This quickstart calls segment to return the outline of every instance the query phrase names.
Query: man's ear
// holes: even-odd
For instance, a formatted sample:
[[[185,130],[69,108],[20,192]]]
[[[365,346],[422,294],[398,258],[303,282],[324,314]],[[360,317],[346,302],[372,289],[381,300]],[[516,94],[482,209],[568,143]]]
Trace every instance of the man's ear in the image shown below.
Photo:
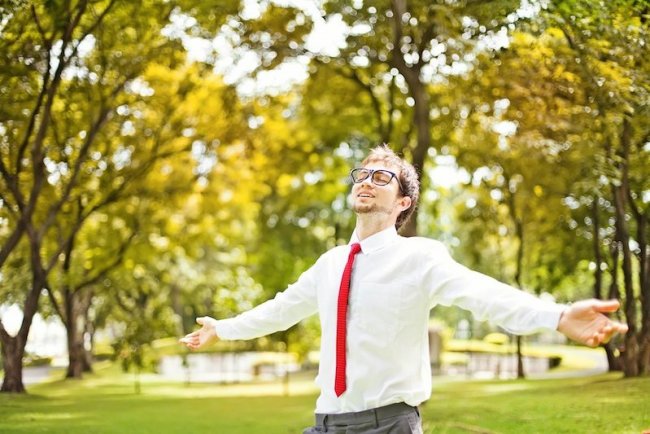
[[[403,208],[402,211],[409,209],[412,204],[412,201],[410,197],[408,196],[403,196],[400,200],[400,204],[402,207]]]

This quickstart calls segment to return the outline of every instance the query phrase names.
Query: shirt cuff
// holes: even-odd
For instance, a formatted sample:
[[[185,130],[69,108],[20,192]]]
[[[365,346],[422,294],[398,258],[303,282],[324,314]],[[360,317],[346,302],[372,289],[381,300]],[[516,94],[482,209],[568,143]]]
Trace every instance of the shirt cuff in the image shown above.
[[[557,331],[561,315],[568,307],[568,305],[562,304],[557,304],[553,303],[546,309],[540,313],[540,322],[542,327],[550,330]]]
[[[235,330],[230,323],[231,321],[228,319],[224,320],[214,320],[213,324],[212,324],[215,330],[217,337],[221,340],[233,340],[237,339],[235,334]]]

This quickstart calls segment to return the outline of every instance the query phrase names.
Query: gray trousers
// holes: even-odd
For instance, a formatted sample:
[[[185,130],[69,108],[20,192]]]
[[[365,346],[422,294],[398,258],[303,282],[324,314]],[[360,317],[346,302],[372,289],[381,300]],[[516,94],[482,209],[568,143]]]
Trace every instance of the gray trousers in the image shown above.
[[[333,434],[422,434],[422,422],[417,407],[412,407],[404,403],[398,403],[359,412],[336,414],[316,414],[316,425],[304,430],[303,434],[328,433]]]

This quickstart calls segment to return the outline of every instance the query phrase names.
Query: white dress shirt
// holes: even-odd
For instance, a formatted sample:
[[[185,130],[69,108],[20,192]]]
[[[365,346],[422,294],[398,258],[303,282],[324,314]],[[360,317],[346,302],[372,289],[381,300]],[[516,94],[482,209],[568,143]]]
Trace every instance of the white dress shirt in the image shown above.
[[[431,373],[428,340],[429,311],[436,305],[456,305],[471,312],[479,320],[487,320],[515,334],[527,334],[543,330],[556,330],[564,306],[545,301],[479,273],[470,270],[454,261],[441,242],[419,237],[404,238],[392,227],[360,241],[362,251],[355,257],[350,288],[347,328],[347,390],[338,398],[334,391],[337,301],[341,277],[350,250],[350,246],[338,246],[323,254],[311,268],[304,272],[296,282],[270,300],[234,318],[214,322],[217,334],[222,339],[250,339],[286,329],[306,317],[318,312],[322,330],[319,372],[316,381],[321,391],[316,407],[316,413],[339,413],[365,410],[399,402],[415,406],[428,399],[431,393]],[[355,233],[350,243],[359,242]]]

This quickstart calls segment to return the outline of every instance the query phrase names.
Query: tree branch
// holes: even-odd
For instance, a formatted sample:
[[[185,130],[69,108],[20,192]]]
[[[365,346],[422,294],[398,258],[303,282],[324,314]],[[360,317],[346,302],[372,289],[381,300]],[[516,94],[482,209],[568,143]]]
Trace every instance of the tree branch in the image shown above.
[[[80,42],[84,40],[88,35],[92,34],[95,30],[101,23],[104,19],[110,10],[115,4],[117,0],[111,0],[104,10],[98,15],[94,23],[88,28],[86,32],[84,32],[79,40]]]
[[[4,264],[7,259],[22,237],[25,232],[26,226],[23,215],[21,219],[18,220],[18,223],[14,229],[11,234],[6,240],[2,246],[0,250],[0,267]]]
[[[369,83],[364,82],[360,75],[358,73],[356,69],[352,68],[347,73],[343,68],[335,67],[332,69],[340,75],[354,82],[364,91],[369,95],[379,126],[379,134],[383,141],[386,141],[386,129],[382,117],[382,111],[380,99],[375,94],[372,87]]]
[[[77,293],[82,289],[96,283],[108,274],[112,270],[121,264],[128,249],[138,232],[139,225],[136,222],[136,225],[130,236],[121,244],[116,253],[116,256],[112,262],[102,269],[94,276],[82,282],[75,286],[72,292]]]
[[[36,106],[33,111],[24,139],[20,146],[16,163],[16,177],[21,172],[24,153],[28,144],[44,99],[47,94],[47,101],[45,105],[43,117],[39,126],[32,153],[35,172],[40,165],[39,157],[42,157],[42,144],[50,119],[51,109],[55,95],[61,81],[62,73],[67,66],[70,60],[76,51],[76,46],[71,56],[66,59],[65,52],[70,41],[74,30],[78,25],[87,5],[87,0],[79,2],[77,15],[73,18],[69,17],[68,24],[62,36],[57,68],[51,83],[49,80],[50,76],[51,54],[51,44],[46,45],[47,51],[47,64],[43,79],[43,86],[39,95]],[[32,14],[38,23],[38,18],[34,7],[32,5]],[[33,189],[32,193],[40,191],[40,185],[36,191]],[[30,200],[35,198],[38,194],[30,196]],[[35,181],[34,186],[40,184]],[[45,38],[44,32],[41,36]],[[53,35],[49,40],[53,39]]]
[[[89,150],[101,128],[106,121],[113,107],[104,106],[100,111],[95,121],[91,126],[74,165],[70,179],[66,185],[63,193],[60,199],[51,205],[47,213],[47,217],[40,229],[40,236],[44,235],[54,222],[60,210],[69,199],[73,188],[77,185],[77,180],[83,164],[86,160]],[[110,98],[115,98],[124,88],[128,82],[133,78],[130,74],[112,90],[110,94]]]
[[[45,283],[45,285],[48,296],[49,299],[57,314],[62,320],[63,322],[67,324],[68,320],[65,316],[56,298],[53,293],[51,285],[50,285],[48,280],[46,278]]]
[[[24,199],[18,187],[17,181],[17,177],[11,174],[7,169],[2,158],[0,156],[0,173],[14,198],[19,209],[22,211],[24,207]]]
[[[82,166],[85,161],[91,145],[96,135],[108,116],[110,110],[104,107],[95,121],[86,137],[72,171],[70,179],[66,185],[60,199],[51,205],[48,210],[46,218],[39,231],[39,237],[42,237],[54,222],[62,206],[68,201],[73,188],[76,186],[77,180]]]
[[[4,343],[10,341],[8,340],[15,339],[11,336],[10,336],[4,327],[4,326],[0,317],[0,342]]]
[[[33,182],[27,206],[25,210],[27,217],[26,223],[28,223],[34,210],[45,180],[44,171],[44,160],[45,154],[43,150],[43,143],[51,118],[51,112],[54,101],[55,95],[61,82],[63,72],[69,61],[65,56],[66,49],[71,37],[72,33],[79,23],[88,1],[80,1],[78,9],[78,13],[74,18],[70,20],[62,38],[62,43],[58,65],[47,92],[47,98],[43,110],[43,114],[32,148],[32,162]],[[39,232],[34,235],[40,238],[43,233]],[[26,134],[25,141],[30,138]],[[20,170],[16,170],[18,175]],[[19,159],[19,168],[21,164]]]
[[[433,39],[435,31],[433,25],[429,25],[431,26],[426,27],[423,35],[419,45],[418,54],[418,68],[422,68],[424,66],[425,62],[423,58],[423,54],[428,46],[429,42]]]
[[[46,49],[46,63],[42,78],[42,85],[37,98],[35,106],[32,111],[22,142],[20,143],[15,164],[16,180],[22,169],[22,162],[31,136],[35,127],[37,118],[39,114],[50,84],[51,56],[51,38],[47,38],[44,31],[41,26],[35,7],[32,3],[31,8],[31,12]]]
[[[55,266],[58,260],[60,255],[67,249],[72,242],[77,233],[81,228],[87,216],[83,217],[78,217],[77,221],[72,228],[68,236],[68,238],[60,242],[58,248],[50,258],[47,265],[44,270],[45,275],[47,276]]]

